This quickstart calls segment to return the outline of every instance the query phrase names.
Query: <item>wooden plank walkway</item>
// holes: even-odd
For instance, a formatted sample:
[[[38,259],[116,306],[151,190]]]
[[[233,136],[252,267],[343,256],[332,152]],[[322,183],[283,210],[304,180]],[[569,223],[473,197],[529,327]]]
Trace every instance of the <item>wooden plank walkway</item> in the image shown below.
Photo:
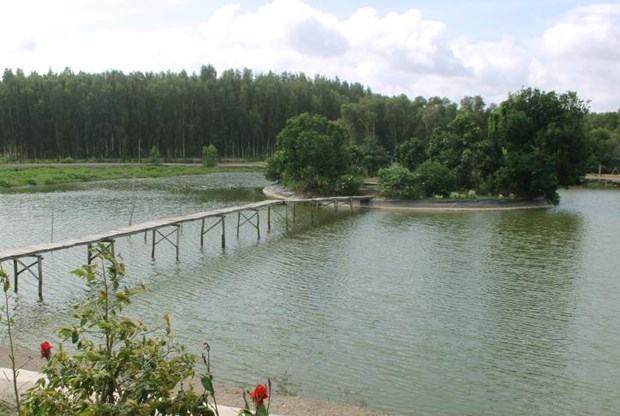
[[[194,221],[212,217],[219,217],[242,211],[251,210],[257,210],[264,207],[285,204],[285,201],[277,200],[268,200],[241,206],[226,208],[180,216],[150,221],[116,229],[103,233],[95,234],[77,238],[68,239],[53,243],[47,243],[24,247],[0,251],[0,262],[22,257],[36,256],[44,253],[66,249],[78,246],[93,244],[113,240],[119,238],[142,233],[169,226],[179,225],[186,222]]]
[[[204,243],[204,235],[217,226],[221,226],[221,246],[226,247],[225,217],[237,213],[237,236],[239,236],[239,228],[247,223],[255,227],[260,240],[260,221],[259,210],[267,208],[267,228],[271,229],[271,207],[279,205],[286,205],[286,227],[288,231],[288,204],[293,206],[293,222],[295,222],[295,204],[311,204],[316,207],[320,206],[333,205],[337,211],[339,204],[348,204],[352,210],[354,201],[360,203],[370,200],[374,196],[352,196],[348,197],[329,197],[304,199],[298,198],[270,200],[266,200],[245,205],[225,208],[185,215],[165,218],[119,228],[106,232],[54,242],[4,250],[0,252],[0,265],[6,261],[13,261],[14,289],[17,293],[20,274],[28,272],[38,281],[39,298],[43,298],[43,270],[42,266],[43,254],[80,246],[88,246],[88,262],[90,263],[100,249],[95,244],[102,243],[110,248],[114,254],[114,243],[116,239],[137,234],[145,233],[145,240],[148,232],[152,232],[152,246],[151,257],[155,258],[155,248],[158,243],[165,241],[174,246],[176,250],[176,259],[179,260],[179,232],[181,224],[193,221],[202,221],[200,240],[201,247]],[[209,218],[217,218],[216,222],[206,229],[205,222]],[[311,217],[314,224],[314,210],[312,210]],[[176,239],[171,238],[172,234],[176,234]]]

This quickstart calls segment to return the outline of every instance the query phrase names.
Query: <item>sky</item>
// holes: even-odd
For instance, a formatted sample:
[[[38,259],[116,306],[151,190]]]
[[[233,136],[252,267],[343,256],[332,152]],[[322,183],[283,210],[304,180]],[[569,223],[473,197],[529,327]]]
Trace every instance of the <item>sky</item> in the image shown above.
[[[199,72],[201,65],[213,65],[219,73],[227,69],[252,69],[256,74],[268,72],[302,72],[309,76],[321,75],[350,82],[358,82],[378,93],[390,96],[405,94],[411,98],[438,96],[457,102],[465,96],[481,95],[487,104],[500,102],[525,86],[561,93],[575,90],[594,112],[620,111],[620,1],[556,0],[368,0],[364,1],[322,0],[6,0],[0,0],[0,71],[21,69],[28,73],[62,72],[65,68],[93,73],[111,70],[152,72],[169,71]]]

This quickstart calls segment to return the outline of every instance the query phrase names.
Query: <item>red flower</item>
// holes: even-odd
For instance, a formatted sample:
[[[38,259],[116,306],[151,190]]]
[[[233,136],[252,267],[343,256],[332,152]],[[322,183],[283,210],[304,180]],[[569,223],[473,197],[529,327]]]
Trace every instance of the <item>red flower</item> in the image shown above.
[[[260,383],[250,395],[251,399],[252,399],[256,402],[256,406],[258,407],[262,405],[264,400],[269,397],[268,396],[268,389],[266,385],[261,384]]]
[[[41,358],[44,358],[49,361],[51,357],[51,353],[52,345],[48,342],[46,341],[40,344]]]

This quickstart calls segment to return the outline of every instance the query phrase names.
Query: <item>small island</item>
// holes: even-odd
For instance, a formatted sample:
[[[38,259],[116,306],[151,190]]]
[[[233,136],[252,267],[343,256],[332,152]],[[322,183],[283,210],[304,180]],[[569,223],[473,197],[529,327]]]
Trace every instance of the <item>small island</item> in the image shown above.
[[[376,177],[376,192],[381,198],[368,204],[373,207],[425,210],[471,210],[545,208],[559,204],[558,188],[579,184],[586,173],[588,143],[585,126],[587,107],[573,92],[559,94],[528,88],[512,94],[498,106],[486,112],[482,99],[465,99],[460,110],[445,129],[436,129],[424,139],[414,137],[396,146],[392,156],[381,145],[375,135],[371,134],[359,141],[359,133],[344,108],[342,120],[332,122],[323,116],[304,113],[290,118],[277,137],[278,150],[267,161],[267,177],[281,186],[265,191],[271,195],[284,195],[288,192],[310,195],[356,195],[368,177]]]

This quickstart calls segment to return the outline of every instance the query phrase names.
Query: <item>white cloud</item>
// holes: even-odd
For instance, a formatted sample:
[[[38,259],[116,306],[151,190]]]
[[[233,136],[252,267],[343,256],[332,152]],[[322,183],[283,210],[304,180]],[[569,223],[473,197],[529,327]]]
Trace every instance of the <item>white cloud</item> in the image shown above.
[[[593,110],[609,110],[620,107],[620,101],[612,87],[620,83],[620,5],[616,3],[589,4],[560,14],[538,33],[530,33],[527,38],[506,34],[494,38],[475,36],[475,29],[452,38],[445,22],[427,18],[421,10],[412,9],[399,12],[387,12],[368,7],[337,14],[310,6],[305,0],[267,0],[259,7],[248,7],[249,0],[239,0],[241,4],[226,4],[224,0],[218,0],[219,7],[197,0],[56,0],[22,0],[4,5],[0,18],[0,68],[22,68],[26,71],[60,71],[68,66],[73,69],[97,72],[109,69],[152,71],[181,70],[198,71],[202,64],[213,64],[218,70],[247,67],[257,71],[295,72],[302,71],[309,75],[320,74],[370,86],[374,91],[390,95],[445,96],[456,101],[466,95],[481,95],[489,102],[500,102],[510,92],[529,85],[555,91],[577,90],[581,97],[593,100]]]
[[[530,77],[530,81],[547,89],[568,90],[576,90],[583,99],[592,99],[593,110],[613,110],[613,107],[620,108],[615,86],[620,84],[620,21],[620,4],[610,4],[606,3],[580,7],[568,13],[545,30],[540,39],[539,47],[533,53]]]

